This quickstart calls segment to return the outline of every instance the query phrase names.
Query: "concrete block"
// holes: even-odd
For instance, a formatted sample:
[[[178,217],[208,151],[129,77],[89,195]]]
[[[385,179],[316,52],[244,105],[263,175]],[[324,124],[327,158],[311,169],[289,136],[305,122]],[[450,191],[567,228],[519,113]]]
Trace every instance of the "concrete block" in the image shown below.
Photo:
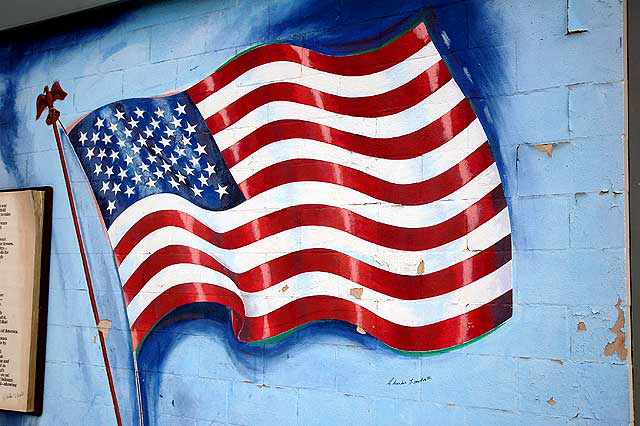
[[[575,137],[592,137],[604,135],[621,136],[624,130],[624,89],[623,82],[606,84],[581,84],[569,88],[569,119],[571,135]]]
[[[179,32],[181,28],[189,30],[181,33],[177,38],[166,25],[162,25],[151,27],[151,33],[150,56],[151,62],[158,62],[199,54],[205,52],[207,28],[207,18],[202,16],[172,22],[171,27]]]
[[[177,62],[173,61],[162,62],[128,69],[124,71],[123,90],[123,94],[125,98],[138,97],[149,97],[162,95],[175,90],[177,67]]]
[[[299,389],[298,416],[298,424],[307,426],[321,426],[329,424],[372,424],[373,410],[372,401],[368,398],[361,396],[341,393],[337,393],[308,389]]]
[[[620,34],[614,31],[598,30],[566,36],[559,36],[542,40],[534,39],[527,39],[518,44],[518,72],[517,81],[518,89],[522,91],[530,91],[552,87],[583,83],[620,81],[623,77],[622,60],[622,50]],[[585,57],[597,58],[597,60],[585,61]]]
[[[623,194],[608,193],[586,194],[576,194],[571,207],[570,225],[571,233],[571,246],[579,248],[620,248],[624,246],[624,203]]]
[[[508,357],[473,355],[455,352],[442,355],[422,358],[422,375],[432,377],[421,388],[421,400],[449,404],[476,406],[508,410],[516,409],[517,398],[516,385],[516,363],[514,359]]]
[[[570,198],[566,196],[545,196],[541,197],[522,197],[514,198],[512,202],[511,217],[512,234],[514,247],[519,250],[534,249],[560,249],[569,247],[569,228]]]
[[[111,73],[90,76],[76,79],[74,89],[73,87],[74,105],[78,112],[88,112],[109,103],[123,98],[123,74],[121,71],[109,72]]]
[[[275,424],[284,426],[297,425],[297,419],[295,413],[297,412],[298,390],[261,385],[241,383],[231,383],[228,402],[229,406],[229,417],[234,424],[250,426],[270,426]]]

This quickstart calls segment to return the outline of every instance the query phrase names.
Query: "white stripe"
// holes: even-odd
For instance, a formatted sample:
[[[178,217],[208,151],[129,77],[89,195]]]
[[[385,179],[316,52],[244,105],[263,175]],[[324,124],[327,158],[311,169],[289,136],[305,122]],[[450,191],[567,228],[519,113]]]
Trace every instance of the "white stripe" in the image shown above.
[[[382,201],[343,186],[321,182],[297,182],[278,186],[262,193],[229,210],[219,211],[210,211],[202,208],[177,195],[166,193],[152,195],[138,201],[128,208],[113,222],[108,231],[110,240],[114,248],[132,226],[144,217],[154,212],[170,209],[187,213],[217,232],[227,232],[274,211],[297,205],[314,204],[344,208],[375,221],[389,225],[407,228],[420,228],[440,223],[460,213],[500,184],[500,177],[496,165],[493,164],[461,188],[442,199],[427,204],[414,206],[402,206]]]
[[[262,170],[274,164],[289,160],[302,159],[320,160],[337,164],[357,170],[391,183],[406,184],[421,182],[434,177],[448,170],[459,163],[483,144],[487,140],[480,122],[477,118],[472,124],[449,141],[437,148],[418,157],[402,160],[381,159],[357,153],[337,146],[307,139],[293,139],[283,140],[270,144],[252,154],[230,169],[237,183],[242,182]]]
[[[246,317],[259,317],[272,312],[296,300],[310,296],[331,296],[350,301],[365,308],[381,318],[402,326],[415,327],[432,324],[464,314],[492,301],[511,289],[511,261],[492,273],[468,285],[445,294],[429,298],[416,300],[404,300],[391,297],[364,287],[361,298],[357,299],[349,293],[355,287],[362,289],[362,285],[339,276],[323,272],[304,273],[290,278],[270,288],[254,293],[245,292],[238,289],[233,281],[221,273],[198,265],[178,264],[165,268],[149,280],[141,292],[137,294],[127,307],[128,316],[132,324],[160,293],[180,284],[194,282],[205,283],[225,288],[237,294],[242,300]],[[282,291],[286,285],[287,291]]]
[[[407,59],[385,70],[362,76],[344,76],[317,70],[297,63],[285,61],[275,61],[260,65],[247,71],[219,90],[198,103],[197,107],[205,118],[209,117],[251,91],[274,82],[285,81],[299,84],[319,91],[344,97],[367,97],[387,92],[407,83],[438,62],[441,58],[432,41]]]
[[[454,80],[450,80],[438,90],[417,104],[398,113],[382,117],[356,117],[338,114],[315,107],[288,101],[278,101],[267,103],[253,110],[229,127],[213,135],[220,149],[224,150],[260,127],[268,123],[279,120],[302,120],[327,125],[339,130],[372,138],[388,138],[406,135],[422,128],[446,114],[465,98]]]
[[[119,267],[121,282],[125,283],[139,266],[143,262],[155,252],[170,245],[181,245],[191,247],[209,254],[233,272],[242,273],[264,263],[291,252],[308,249],[326,249],[335,250],[389,272],[406,275],[418,275],[417,266],[424,261],[425,270],[421,273],[428,273],[443,269],[470,257],[477,251],[489,247],[510,233],[508,209],[506,208],[491,219],[469,233],[453,241],[435,248],[419,251],[408,251],[389,248],[366,241],[346,232],[332,228],[320,226],[305,226],[293,228],[261,239],[236,249],[222,249],[210,243],[182,228],[174,227],[163,227],[145,236],[124,259]]]

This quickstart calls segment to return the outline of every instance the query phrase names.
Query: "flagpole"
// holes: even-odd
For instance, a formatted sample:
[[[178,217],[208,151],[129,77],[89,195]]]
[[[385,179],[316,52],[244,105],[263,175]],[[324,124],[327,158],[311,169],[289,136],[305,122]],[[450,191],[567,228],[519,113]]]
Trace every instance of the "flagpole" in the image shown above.
[[[101,350],[106,372],[114,409],[117,425],[122,426],[122,422],[113,379],[107,352],[105,339],[103,332],[99,329],[100,319],[86,254],[81,231],[78,219],[69,176],[57,124],[60,116],[59,111],[52,106],[56,100],[63,100],[67,94],[63,91],[58,82],[54,82],[50,91],[46,85],[43,95],[39,95],[37,101],[37,115],[36,119],[38,119],[44,108],[48,108],[48,113],[46,123],[52,127],[58,150],[74,226],[81,257],[85,277],[92,310],[100,342]]]

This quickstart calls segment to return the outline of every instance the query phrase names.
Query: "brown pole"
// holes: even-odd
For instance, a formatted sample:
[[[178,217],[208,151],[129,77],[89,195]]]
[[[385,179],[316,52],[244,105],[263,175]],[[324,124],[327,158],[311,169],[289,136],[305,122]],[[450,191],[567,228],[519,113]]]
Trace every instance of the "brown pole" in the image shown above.
[[[73,221],[87,285],[91,306],[99,338],[104,363],[111,395],[116,419],[118,426],[122,426],[122,422],[113,379],[107,352],[104,336],[102,332],[99,328],[100,320],[91,278],[90,271],[77,215],[69,177],[62,145],[57,125],[60,113],[53,107],[53,103],[56,99],[55,95],[51,96],[48,87],[45,87],[45,96],[46,102],[45,106],[49,109],[49,113],[47,117],[47,123],[53,127],[53,131],[56,141],[62,168]],[[57,86],[63,94],[59,99],[63,100],[66,95],[57,82],[53,84],[51,91],[53,92]]]

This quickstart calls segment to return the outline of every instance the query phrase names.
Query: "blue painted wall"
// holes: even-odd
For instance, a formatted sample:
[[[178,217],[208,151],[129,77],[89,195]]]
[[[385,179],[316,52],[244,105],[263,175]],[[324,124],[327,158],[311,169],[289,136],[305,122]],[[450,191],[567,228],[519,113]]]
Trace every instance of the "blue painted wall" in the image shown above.
[[[355,424],[390,425],[629,425],[628,361],[602,353],[615,336],[610,330],[619,315],[615,305],[620,297],[622,313],[627,311],[624,226],[624,181],[622,7],[620,0],[579,1],[551,0],[481,0],[365,1],[171,0],[127,3],[65,22],[66,27],[54,31],[45,25],[12,34],[0,45],[0,188],[42,185],[55,186],[54,225],[44,408],[41,418],[0,413],[1,425],[115,425],[113,409],[62,178],[50,129],[35,120],[35,98],[44,85],[58,79],[71,96],[59,105],[66,124],[104,104],[122,98],[163,94],[196,83],[238,52],[256,44],[284,40],[339,54],[334,44],[365,39],[394,24],[423,15],[466,94],[471,97],[489,130],[510,200],[514,253],[514,317],[492,334],[459,350],[425,357],[402,357],[372,339],[335,325],[313,324],[274,346],[250,346],[235,341],[224,312],[203,306],[188,313],[200,319],[174,322],[152,336],[139,356],[147,425],[332,425]],[[70,166],[98,295],[101,317],[114,321],[106,342],[125,424],[138,425],[137,403],[126,321],[115,265],[79,165],[73,162]],[[426,377],[423,383],[403,386],[387,385],[391,378],[408,379]],[[553,144],[553,156],[540,150],[539,144]],[[586,31],[567,34],[567,23]]]

